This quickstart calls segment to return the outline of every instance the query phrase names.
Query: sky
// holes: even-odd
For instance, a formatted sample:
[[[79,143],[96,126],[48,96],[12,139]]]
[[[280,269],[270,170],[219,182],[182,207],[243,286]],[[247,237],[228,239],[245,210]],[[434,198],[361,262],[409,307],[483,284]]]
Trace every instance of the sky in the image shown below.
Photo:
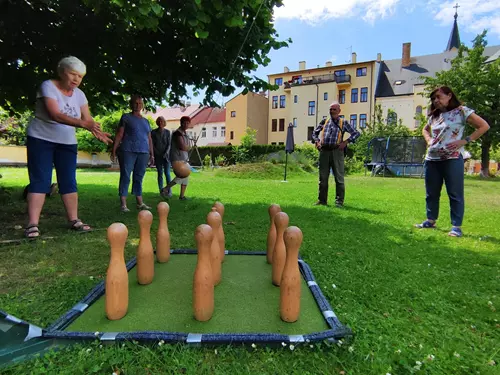
[[[447,45],[454,19],[456,1],[430,0],[283,0],[284,6],[275,9],[274,14],[275,20],[274,24],[280,40],[292,39],[292,43],[287,47],[272,51],[269,55],[271,62],[267,67],[260,66],[254,74],[267,81],[267,74],[281,73],[286,65],[291,70],[299,70],[299,61],[306,61],[306,68],[323,67],[327,61],[332,61],[336,66],[350,61],[351,51],[357,53],[357,62],[375,60],[379,52],[385,60],[401,58],[403,42],[411,42],[411,56],[417,56],[443,52]],[[500,0],[460,0],[458,4],[458,24],[461,42],[470,46],[476,35],[487,29],[487,37],[488,45],[500,45]],[[224,99],[220,94],[215,96],[217,103],[222,104],[240,92],[238,90],[233,96]],[[191,97],[191,102],[196,103],[200,97]]]

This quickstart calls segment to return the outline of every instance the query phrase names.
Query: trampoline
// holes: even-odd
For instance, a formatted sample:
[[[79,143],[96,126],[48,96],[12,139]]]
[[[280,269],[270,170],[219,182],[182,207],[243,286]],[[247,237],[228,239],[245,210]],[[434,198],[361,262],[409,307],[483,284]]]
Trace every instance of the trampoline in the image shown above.
[[[413,176],[422,177],[423,173],[424,160],[427,147],[426,140],[422,137],[408,137],[379,137],[371,139],[368,144],[365,165],[365,176],[369,169],[372,176],[381,175],[385,177],[386,175],[393,176]]]

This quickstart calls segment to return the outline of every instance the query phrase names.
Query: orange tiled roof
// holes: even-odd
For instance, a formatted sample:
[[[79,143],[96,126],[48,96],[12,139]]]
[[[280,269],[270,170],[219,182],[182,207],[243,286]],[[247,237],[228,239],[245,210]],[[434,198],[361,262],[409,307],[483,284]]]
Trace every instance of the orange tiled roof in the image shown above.
[[[191,126],[208,123],[218,123],[225,122],[226,110],[225,108],[217,108],[205,107],[191,118]]]

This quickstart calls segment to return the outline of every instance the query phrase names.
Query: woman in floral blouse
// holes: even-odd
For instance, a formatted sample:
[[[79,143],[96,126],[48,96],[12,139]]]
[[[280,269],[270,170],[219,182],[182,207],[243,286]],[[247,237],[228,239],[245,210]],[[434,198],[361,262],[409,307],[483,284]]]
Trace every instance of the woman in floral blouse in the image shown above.
[[[450,213],[452,227],[449,236],[462,237],[462,232],[461,228],[464,214],[464,173],[463,146],[480,138],[489,128],[488,122],[473,112],[474,110],[462,105],[449,87],[443,86],[434,90],[430,95],[431,105],[429,119],[423,130],[423,135],[428,145],[424,168],[425,173],[426,205],[427,220],[416,226],[420,228],[435,228],[439,213],[439,205],[442,186],[444,181],[450,202]],[[476,129],[473,133],[463,139],[464,130],[467,123]]]

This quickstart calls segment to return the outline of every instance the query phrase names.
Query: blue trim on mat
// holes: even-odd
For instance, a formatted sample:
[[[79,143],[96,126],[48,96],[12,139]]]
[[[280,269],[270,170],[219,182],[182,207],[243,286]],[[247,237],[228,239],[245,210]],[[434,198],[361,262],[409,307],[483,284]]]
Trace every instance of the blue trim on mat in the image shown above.
[[[181,342],[192,344],[229,344],[234,343],[295,344],[303,342],[310,342],[328,340],[337,340],[353,334],[351,330],[343,325],[339,320],[316,282],[312,271],[308,264],[299,256],[299,269],[311,292],[330,329],[324,331],[300,335],[287,335],[270,333],[214,334],[183,333],[177,332],[148,331],[126,332],[119,333],[115,332],[68,332],[64,331],[75,319],[83,313],[85,309],[105,294],[105,281],[101,281],[84,299],[73,307],[43,332],[43,337],[50,338],[82,339],[120,342],[135,340],[140,342],[149,341],[162,341],[169,343]],[[245,251],[226,251],[227,255],[250,255],[265,256],[267,252]],[[197,254],[197,249],[178,249],[171,250],[171,254]],[[136,264],[136,257],[127,262],[127,270],[130,271]]]

